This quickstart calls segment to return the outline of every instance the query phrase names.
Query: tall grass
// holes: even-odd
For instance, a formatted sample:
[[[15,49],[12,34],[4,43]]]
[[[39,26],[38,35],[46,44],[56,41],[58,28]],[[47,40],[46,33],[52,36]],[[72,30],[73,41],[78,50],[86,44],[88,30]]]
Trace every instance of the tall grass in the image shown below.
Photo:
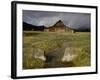
[[[90,66],[91,64],[90,65],[91,60],[90,47],[90,33],[88,32],[81,32],[71,33],[63,32],[65,33],[49,32],[39,32],[29,31],[27,32],[23,32],[23,69],[27,69],[42,68],[46,67],[46,66],[43,65],[49,64],[47,65],[47,68],[52,66],[50,66],[52,63],[47,63],[44,61],[40,59],[34,59],[34,55],[32,58],[32,56],[35,52],[33,50],[33,45],[36,48],[42,49],[43,50],[48,54],[54,54],[53,50],[58,48],[58,51],[56,51],[57,54],[55,55],[63,55],[65,50],[65,48],[71,48],[73,54],[77,54],[78,56],[74,60],[69,63],[69,62],[55,62],[55,63],[53,62],[53,67],[56,67],[57,64],[57,67],[64,67],[69,66],[69,64],[73,67],[82,66]],[[76,49],[76,51],[74,50],[72,49]],[[62,50],[59,50],[60,49]],[[52,53],[51,52],[52,50]]]

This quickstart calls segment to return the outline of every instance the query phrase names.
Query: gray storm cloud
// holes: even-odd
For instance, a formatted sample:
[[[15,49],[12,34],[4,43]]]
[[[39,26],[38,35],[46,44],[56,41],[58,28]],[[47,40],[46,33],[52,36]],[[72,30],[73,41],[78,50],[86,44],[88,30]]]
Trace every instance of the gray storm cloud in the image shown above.
[[[81,28],[82,29],[90,29],[90,19],[91,15],[86,13],[76,13],[62,12],[53,12],[49,11],[51,12],[45,11],[35,11],[27,10],[23,10],[23,21],[30,24],[39,26],[43,25],[47,27],[54,25],[58,20],[62,20],[65,25],[75,29]]]

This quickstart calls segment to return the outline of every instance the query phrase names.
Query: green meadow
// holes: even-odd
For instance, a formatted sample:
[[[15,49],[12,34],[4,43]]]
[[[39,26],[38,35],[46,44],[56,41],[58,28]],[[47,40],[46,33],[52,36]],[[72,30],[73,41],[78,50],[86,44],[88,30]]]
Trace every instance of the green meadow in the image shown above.
[[[90,66],[91,61],[90,42],[90,32],[77,32],[73,33],[61,32],[63,33],[57,32],[50,32],[28,31],[23,31],[23,69],[29,69],[44,68],[48,68],[65,67],[77,67]],[[35,59],[34,54],[37,54],[38,49],[42,50],[41,53],[41,55],[44,51],[45,53],[49,58],[50,56],[50,60],[46,61],[47,60],[43,60],[40,58],[36,58]],[[72,55],[76,55],[75,58],[71,57],[70,54]],[[65,57],[64,53],[66,53],[66,57],[66,58],[63,59],[64,55]],[[69,59],[68,56],[71,58],[73,59]],[[69,55],[67,55],[68,52]]]

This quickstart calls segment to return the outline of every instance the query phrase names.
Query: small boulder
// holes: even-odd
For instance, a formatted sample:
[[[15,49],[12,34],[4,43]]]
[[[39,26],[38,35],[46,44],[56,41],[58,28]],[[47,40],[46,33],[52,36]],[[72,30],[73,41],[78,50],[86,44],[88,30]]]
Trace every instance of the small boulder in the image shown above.
[[[69,47],[70,48],[65,48],[65,50],[64,54],[62,58],[62,62],[70,62],[77,58],[78,54],[76,54],[76,52],[77,48]]]

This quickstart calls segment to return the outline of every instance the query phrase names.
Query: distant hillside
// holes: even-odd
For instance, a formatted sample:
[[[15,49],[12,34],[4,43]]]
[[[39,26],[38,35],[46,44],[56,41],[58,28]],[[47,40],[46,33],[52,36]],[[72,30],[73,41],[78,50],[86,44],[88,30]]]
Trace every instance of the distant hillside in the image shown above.
[[[91,30],[90,29],[79,28],[77,29],[73,29],[77,32],[90,32]]]
[[[25,22],[23,22],[23,30],[27,31],[31,30],[38,31],[44,31],[45,26],[37,26],[29,24]]]

